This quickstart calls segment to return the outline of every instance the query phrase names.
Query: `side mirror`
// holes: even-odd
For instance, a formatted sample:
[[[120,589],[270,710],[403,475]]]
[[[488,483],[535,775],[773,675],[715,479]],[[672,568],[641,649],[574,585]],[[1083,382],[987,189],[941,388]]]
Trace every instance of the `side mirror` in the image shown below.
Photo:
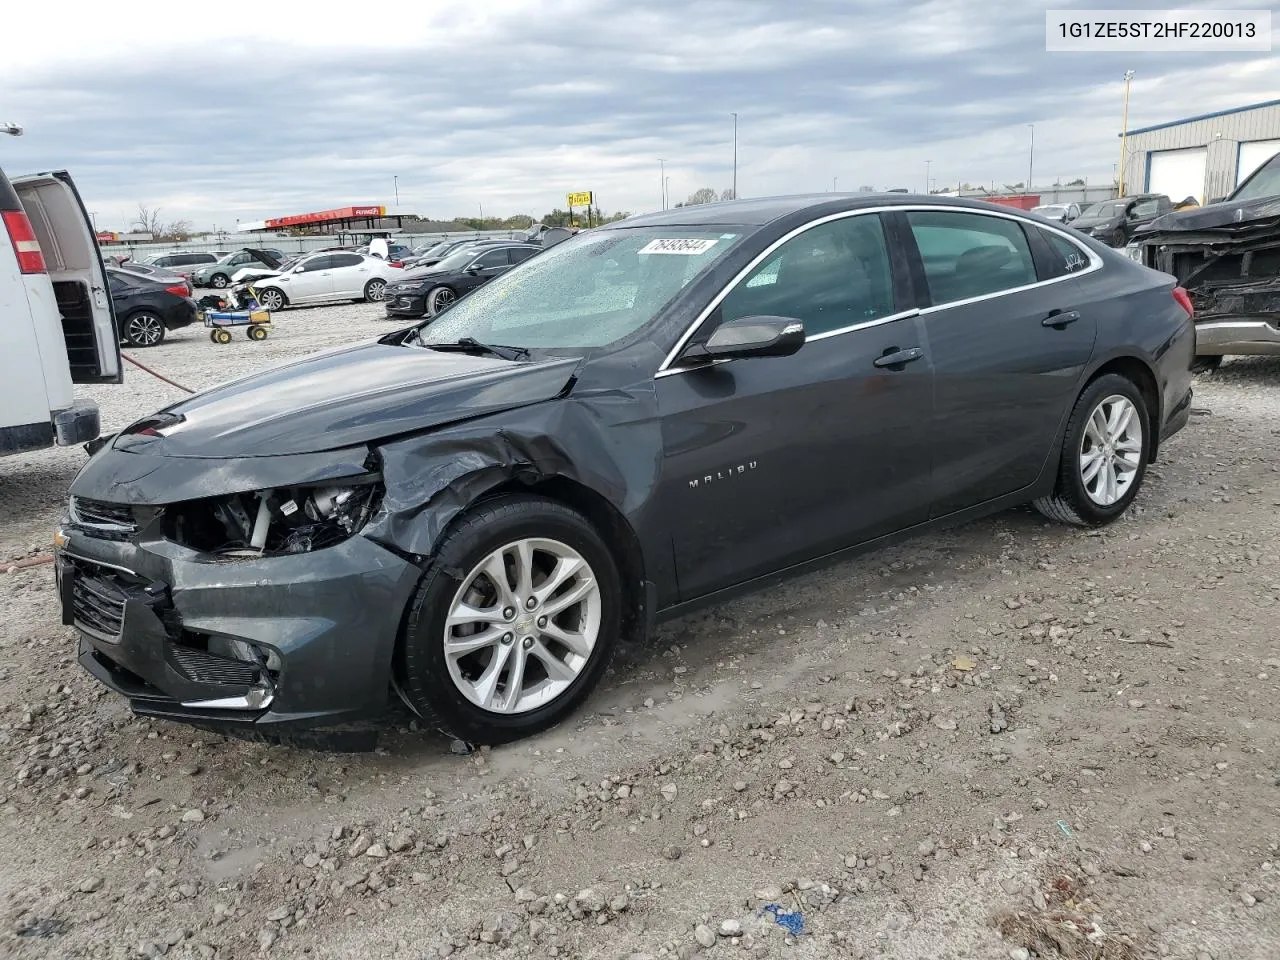
[[[806,343],[803,322],[793,318],[773,316],[750,316],[724,322],[715,330],[704,344],[691,346],[683,353],[683,359],[696,360],[713,360],[758,357],[785,357],[796,353]]]

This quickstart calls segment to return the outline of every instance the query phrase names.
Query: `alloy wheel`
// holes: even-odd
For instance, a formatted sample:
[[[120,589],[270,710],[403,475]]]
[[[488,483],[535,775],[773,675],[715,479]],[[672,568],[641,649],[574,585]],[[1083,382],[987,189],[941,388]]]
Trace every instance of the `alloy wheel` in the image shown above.
[[[526,537],[493,551],[472,568],[456,591],[445,622],[443,641],[448,672],[455,686],[471,703],[491,713],[523,714],[550,703],[567,691],[589,662],[600,633],[603,600],[595,574],[581,554],[558,540]]]
[[[164,329],[162,321],[153,314],[141,313],[130,318],[126,326],[126,336],[129,342],[137,346],[152,346],[160,342],[163,337]]]
[[[366,299],[372,302],[379,302],[383,300],[386,283],[380,280],[373,280],[368,283],[365,292]]]
[[[229,282],[228,278],[220,274],[217,274],[212,277],[211,282],[212,286],[219,289],[227,287]]]
[[[453,291],[447,288],[442,287],[433,291],[430,295],[428,313],[432,316],[444,310],[453,304],[457,298]]]
[[[1123,498],[1135,480],[1142,462],[1143,440],[1142,418],[1132,401],[1118,393],[1102,399],[1093,409],[1086,424],[1079,451],[1079,468],[1085,491],[1092,501],[1100,506],[1110,506]]]
[[[282,293],[274,289],[269,289],[264,291],[260,294],[259,301],[263,307],[269,311],[273,311],[282,309],[284,305],[284,297]]]

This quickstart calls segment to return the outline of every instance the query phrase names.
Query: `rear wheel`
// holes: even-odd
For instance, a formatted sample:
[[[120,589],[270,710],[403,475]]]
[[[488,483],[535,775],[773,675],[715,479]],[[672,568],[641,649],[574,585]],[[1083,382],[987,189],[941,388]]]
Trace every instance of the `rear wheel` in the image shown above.
[[[269,311],[274,311],[282,309],[285,305],[286,301],[285,295],[278,288],[268,287],[258,292],[258,302],[265,309]]]
[[[130,345],[137,347],[151,347],[159,344],[164,340],[165,332],[165,326],[161,318],[157,315],[148,311],[143,311],[131,315],[125,322],[123,333],[126,340]]]
[[[227,287],[230,281],[227,276],[219,273],[212,276],[210,280],[212,287],[220,289]]]
[[[1034,506],[1048,518],[1073,525],[1098,526],[1109,523],[1122,515],[1136,496],[1144,479],[1150,453],[1149,414],[1141,393],[1132,381],[1117,374],[1107,374],[1090,383],[1078,399],[1067,426],[1057,481],[1053,495],[1035,501]]]
[[[364,300],[372,302],[381,302],[384,297],[384,293],[386,282],[380,279],[372,279],[366,285],[364,289]]]
[[[213,333],[213,339],[220,344],[226,344],[231,342],[232,338],[230,331],[224,328],[218,328]]]
[[[455,292],[447,287],[437,287],[429,292],[426,302],[427,316],[433,317],[453,304],[457,299]]]
[[[258,325],[251,325],[247,332],[248,338],[255,341],[265,340],[268,335],[268,331],[265,327]]]
[[[612,555],[588,519],[560,503],[533,496],[504,496],[479,505],[446,535],[414,598],[396,660],[396,688],[411,710],[449,734],[479,744],[503,743],[540,732],[564,718],[585,698],[607,669],[620,631],[622,603],[620,579]]]

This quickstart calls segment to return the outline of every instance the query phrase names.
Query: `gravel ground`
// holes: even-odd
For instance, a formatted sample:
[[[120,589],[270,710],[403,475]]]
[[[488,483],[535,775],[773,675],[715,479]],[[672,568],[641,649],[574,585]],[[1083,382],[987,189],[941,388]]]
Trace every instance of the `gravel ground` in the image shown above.
[[[71,632],[58,624],[49,566],[0,576],[0,956],[23,957],[335,958],[516,957],[833,957],[1120,960],[1154,957],[1273,960],[1280,955],[1280,651],[1274,633],[1280,618],[1280,360],[1247,359],[1200,380],[1193,422],[1166,450],[1129,517],[1105,531],[1065,530],[1019,510],[876,554],[665,626],[651,646],[625,652],[601,690],[570,724],[530,741],[465,757],[393,713],[377,752],[351,756],[245,743],[162,722],[139,721],[76,667]],[[268,342],[214,346],[195,328],[137,358],[192,388],[389,328],[374,304],[286,312]],[[45,552],[81,452],[62,449],[0,461],[0,562]],[[131,368],[125,386],[92,390],[111,430],[179,393]]]

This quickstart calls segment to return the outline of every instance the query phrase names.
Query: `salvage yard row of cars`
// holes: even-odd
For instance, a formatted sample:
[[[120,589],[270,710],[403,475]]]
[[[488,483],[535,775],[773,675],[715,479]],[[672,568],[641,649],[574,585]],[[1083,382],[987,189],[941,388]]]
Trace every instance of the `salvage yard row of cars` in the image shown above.
[[[437,248],[408,270],[352,251],[324,251],[281,263],[243,266],[230,281],[280,293],[279,305],[345,297],[381,300],[397,327],[382,336],[251,375],[184,399],[89,445],[94,454],[75,479],[54,554],[63,621],[77,630],[80,664],[140,713],[270,737],[301,727],[336,728],[381,712],[394,695],[426,722],[472,743],[499,743],[543,730],[569,715],[598,682],[622,638],[644,638],[658,622],[845,554],[1027,502],[1055,521],[1094,527],[1119,518],[1139,494],[1148,467],[1190,417],[1193,366],[1209,339],[1197,333],[1197,303],[1207,304],[1213,323],[1245,321],[1224,311],[1272,303],[1280,183],[1253,177],[1224,203],[1156,218],[1123,253],[1071,224],[969,200],[901,195],[810,195],[690,206],[607,224],[550,246],[507,241]],[[83,206],[55,190],[70,181],[45,185],[59,212],[25,225],[2,208],[37,204],[0,191],[0,207],[29,285],[51,283],[27,247],[84,219]],[[119,380],[119,353],[97,324],[76,333],[77,357],[97,349],[96,382]],[[1250,319],[1275,329],[1278,304]],[[77,275],[70,261],[57,263],[58,285]]]

